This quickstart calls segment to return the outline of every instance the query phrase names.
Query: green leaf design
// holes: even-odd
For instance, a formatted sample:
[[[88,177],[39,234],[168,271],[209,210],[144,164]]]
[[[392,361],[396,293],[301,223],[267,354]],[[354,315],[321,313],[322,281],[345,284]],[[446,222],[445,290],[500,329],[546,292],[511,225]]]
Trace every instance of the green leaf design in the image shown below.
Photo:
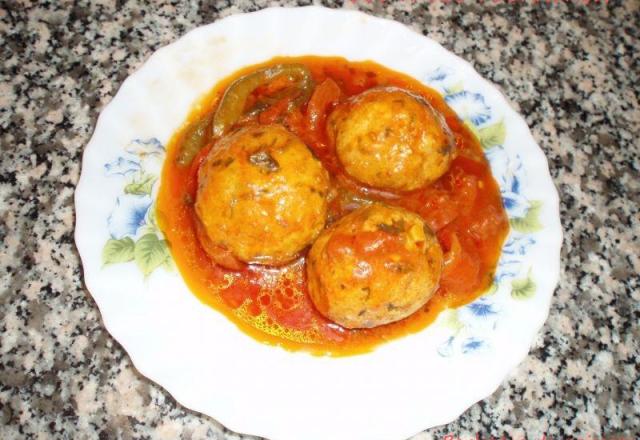
[[[142,172],[136,176],[133,181],[125,186],[124,191],[126,194],[145,195],[150,195],[152,190],[153,185],[157,179],[154,175]]]
[[[171,271],[175,269],[175,264],[173,258],[167,258],[163,264],[164,269],[168,271]]]
[[[445,88],[445,93],[446,95],[450,95],[461,92],[465,89],[464,88],[463,82],[460,81],[449,88]]]
[[[513,280],[511,284],[512,288],[511,295],[514,299],[523,300],[531,298],[535,295],[537,287],[535,282],[531,276],[531,272],[530,270],[526,278],[518,279]]]
[[[149,233],[142,236],[135,244],[134,255],[136,263],[145,276],[146,277],[157,268],[162,265],[166,266],[170,264],[171,257],[166,240],[162,240],[154,233]]]
[[[145,225],[141,227],[138,231],[138,233],[142,235],[151,234],[155,234],[157,230],[153,225],[149,224],[145,224]]]
[[[104,265],[127,262],[134,260],[134,251],[135,243],[130,237],[126,237],[121,239],[109,239],[105,244],[102,254],[102,260]]]
[[[535,200],[530,202],[531,203],[524,217],[512,218],[510,221],[511,226],[515,231],[523,233],[532,233],[541,230],[543,226],[539,219],[540,213],[542,206],[542,202]]]
[[[450,328],[455,332],[453,333],[458,333],[464,326],[459,318],[457,309],[449,309],[444,312],[444,314],[442,323],[445,327]]]
[[[506,132],[504,121],[501,121],[494,124],[484,127],[480,128],[478,131],[478,137],[483,148],[488,149],[504,143]]]

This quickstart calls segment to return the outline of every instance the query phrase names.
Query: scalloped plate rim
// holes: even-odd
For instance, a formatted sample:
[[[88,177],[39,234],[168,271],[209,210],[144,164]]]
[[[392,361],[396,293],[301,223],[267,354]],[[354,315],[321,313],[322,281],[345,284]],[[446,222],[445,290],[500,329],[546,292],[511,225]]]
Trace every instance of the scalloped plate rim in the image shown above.
[[[76,213],[89,208],[93,200],[84,194],[90,195],[91,191],[85,183],[88,177],[84,172],[86,162],[91,155],[91,145],[95,143],[96,134],[106,125],[105,121],[110,118],[114,102],[121,91],[131,84],[149,62],[157,59],[194,33],[203,32],[208,28],[217,27],[222,21],[237,20],[246,15],[253,15],[277,13],[286,13],[303,9],[315,13],[346,14],[380,23],[407,28],[401,24],[391,20],[374,17],[358,11],[337,11],[314,6],[300,8],[270,8],[246,14],[238,14],[229,16],[207,25],[196,28],[172,43],[157,50],[135,71],[124,81],[112,101],[105,106],[97,120],[94,132],[83,154],[82,172],[75,194]],[[492,394],[504,379],[525,357],[548,316],[552,295],[552,291],[545,299],[544,313],[539,315],[530,333],[528,346],[521,349],[521,353],[514,357],[502,374],[496,376],[496,381],[486,387],[487,391],[468,398],[460,410],[435,425],[441,425],[454,420],[470,406]],[[497,96],[507,110],[511,112],[519,124],[524,127],[531,137],[529,128],[521,115],[511,109],[509,102],[500,89],[479,75],[470,63],[452,53],[434,41],[415,33],[448,54],[453,58],[481,82],[486,90]],[[558,260],[557,269],[550,275],[552,285],[557,286],[560,274],[559,255],[562,239],[562,230],[559,220],[559,198],[554,186],[554,191],[550,192],[545,200],[552,208],[558,221],[544,229],[555,229],[555,240],[550,240]],[[127,347],[127,341],[120,337],[116,339],[128,354],[138,371],[163,387],[187,408],[193,406],[179,397],[179,390],[174,390],[152,371],[146,368],[143,361]],[[95,292],[100,288],[93,283],[93,278],[85,271],[88,266],[85,248],[92,245],[88,236],[83,235],[82,218],[77,214],[75,237],[83,268],[85,284],[90,292]],[[251,427],[251,423],[238,422],[238,418],[233,419],[221,414],[210,415],[230,429],[252,435],[260,435],[275,439],[293,437],[274,432],[262,432]],[[100,310],[102,319],[107,330],[114,336],[119,332],[104,310],[103,300],[91,293]],[[536,152],[538,161],[543,160],[546,171],[546,178],[553,185],[546,157],[539,146]],[[406,437],[419,432],[422,428],[404,428],[396,437]],[[204,414],[207,412],[197,408],[192,408]]]

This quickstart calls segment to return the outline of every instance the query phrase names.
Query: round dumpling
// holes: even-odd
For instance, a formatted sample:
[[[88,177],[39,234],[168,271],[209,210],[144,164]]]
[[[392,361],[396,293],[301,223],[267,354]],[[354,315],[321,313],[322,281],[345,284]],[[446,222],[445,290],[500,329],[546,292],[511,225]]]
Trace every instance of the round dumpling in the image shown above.
[[[375,188],[396,191],[409,191],[423,187],[435,181],[447,171],[454,156],[454,142],[452,134],[442,117],[423,99],[405,90],[393,87],[371,89],[353,97],[344,104],[340,106],[330,115],[328,123],[328,135],[335,145],[336,153],[346,172],[358,181]]]
[[[302,141],[280,125],[248,126],[221,139],[212,149],[199,171],[195,209],[206,244],[205,249],[219,249],[210,253],[215,261],[229,268],[229,255],[243,262],[273,265],[281,265],[292,260],[315,239],[324,227],[327,209],[326,195],[329,189],[329,177],[327,172]]]
[[[403,319],[413,313],[426,303],[437,289],[442,269],[443,255],[442,250],[434,234],[418,215],[403,209],[376,203],[359,209],[345,216],[322,233],[312,246],[308,256],[307,269],[309,294],[318,311],[329,319],[347,328],[370,328]]]

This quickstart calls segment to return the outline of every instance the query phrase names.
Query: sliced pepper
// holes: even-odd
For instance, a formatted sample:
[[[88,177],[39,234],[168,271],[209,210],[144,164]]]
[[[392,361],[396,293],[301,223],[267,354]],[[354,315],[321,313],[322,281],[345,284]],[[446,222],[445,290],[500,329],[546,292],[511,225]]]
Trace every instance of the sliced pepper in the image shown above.
[[[314,85],[310,71],[306,66],[299,64],[276,64],[276,65],[258,70],[241,77],[234,81],[226,90],[215,112],[207,114],[187,127],[183,144],[177,160],[179,166],[188,166],[203,146],[210,140],[211,131],[214,137],[219,137],[226,133],[238,120],[243,114],[245,105],[248,97],[258,87],[285,75],[295,84],[296,97],[289,102],[289,109],[304,104],[311,95]],[[278,100],[279,96],[271,97],[273,101],[266,97],[258,104],[256,113],[260,112]],[[290,90],[286,90],[281,94],[290,94]]]
[[[287,75],[292,80],[296,80],[296,86],[301,93],[292,101],[292,105],[297,106],[301,105],[309,99],[313,88],[313,81],[310,71],[306,66],[299,64],[278,64],[273,66],[261,69],[239,78],[230,85],[224,94],[213,119],[213,135],[217,137],[221,136],[242,116],[247,98],[258,87],[283,75]]]
[[[200,119],[190,124],[185,131],[185,137],[178,155],[177,160],[178,165],[183,166],[188,166],[201,149],[205,146],[209,139],[209,130],[212,120],[212,114],[210,113],[205,115]]]

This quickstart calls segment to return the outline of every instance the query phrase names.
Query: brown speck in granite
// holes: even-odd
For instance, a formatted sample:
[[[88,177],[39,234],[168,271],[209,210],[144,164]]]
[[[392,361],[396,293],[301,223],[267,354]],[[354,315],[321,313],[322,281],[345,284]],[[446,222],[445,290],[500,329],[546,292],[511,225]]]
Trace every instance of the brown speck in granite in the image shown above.
[[[490,397],[472,406],[456,422],[418,434],[413,440],[441,438],[448,433],[467,438],[477,435],[527,438],[623,435],[630,439],[640,432],[640,383],[637,371],[640,360],[640,120],[640,58],[638,54],[640,3],[633,0],[584,5],[580,2],[482,2],[464,1],[345,3],[326,2],[328,6],[362,10],[405,23],[472,63],[483,76],[497,84],[517,110],[521,111],[549,161],[551,173],[560,193],[564,235],[561,281],[553,299],[550,315],[530,354]],[[0,144],[0,437],[4,440],[41,438],[70,439],[241,439],[214,420],[181,407],[168,393],[139,374],[121,347],[106,332],[97,309],[83,285],[81,266],[73,241],[73,192],[79,176],[81,155],[102,108],[111,100],[124,79],[157,49],[196,27],[237,12],[252,11],[280,3],[271,1],[209,2],[158,2],[94,2],[0,2]]]

